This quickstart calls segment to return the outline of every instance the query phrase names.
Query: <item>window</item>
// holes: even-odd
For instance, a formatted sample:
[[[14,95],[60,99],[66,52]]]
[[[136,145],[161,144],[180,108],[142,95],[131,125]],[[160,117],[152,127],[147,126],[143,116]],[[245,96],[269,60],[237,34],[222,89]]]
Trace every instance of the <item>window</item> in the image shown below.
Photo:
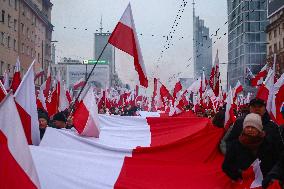
[[[3,75],[4,73],[4,62],[2,60],[0,63],[0,75]]]
[[[11,46],[11,42],[10,44],[11,40],[11,38],[12,37],[8,36],[8,39],[7,44],[9,49]]]
[[[25,47],[24,43],[22,43],[21,48],[21,52],[24,53],[25,51]]]
[[[1,44],[3,45],[4,43],[4,32],[1,32],[0,39]]]
[[[11,0],[9,0],[9,4],[11,7],[12,4]]]
[[[5,23],[5,12],[6,11],[2,10],[1,22]]]
[[[10,27],[11,17],[8,13],[8,27]]]
[[[17,21],[18,20],[14,19],[14,31],[17,31]]]
[[[277,30],[275,28],[274,33],[274,38],[278,37],[277,36]]]
[[[28,38],[30,38],[29,32],[29,28],[27,26],[27,33],[26,33]]]
[[[15,0],[15,5],[14,3],[15,7],[14,5],[15,10],[18,10],[18,0]]]
[[[274,53],[278,52],[277,51],[277,44],[274,44]]]
[[[14,39],[13,48],[16,52],[16,39]]]
[[[21,30],[24,35],[24,23],[21,23]]]

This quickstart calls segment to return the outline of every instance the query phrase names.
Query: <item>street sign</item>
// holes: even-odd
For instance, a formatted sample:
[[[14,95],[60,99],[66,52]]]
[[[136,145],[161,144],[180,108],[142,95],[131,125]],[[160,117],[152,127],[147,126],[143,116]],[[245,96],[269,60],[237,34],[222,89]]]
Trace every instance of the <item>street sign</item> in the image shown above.
[[[88,64],[88,65],[92,64],[96,64],[97,60],[83,60],[83,64]],[[100,60],[100,62],[99,60],[97,64],[102,65],[107,65],[108,63],[108,62],[104,60]]]

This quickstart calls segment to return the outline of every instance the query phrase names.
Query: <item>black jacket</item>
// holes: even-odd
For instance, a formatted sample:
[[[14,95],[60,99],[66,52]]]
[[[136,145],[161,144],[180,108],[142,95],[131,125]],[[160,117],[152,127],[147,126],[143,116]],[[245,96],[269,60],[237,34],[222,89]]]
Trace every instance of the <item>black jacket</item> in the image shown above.
[[[270,140],[268,141],[273,141],[278,147],[280,151],[283,151],[284,149],[284,145],[283,141],[284,135],[282,129],[283,128],[278,127],[278,125],[272,121],[271,120],[269,114],[266,112],[262,118],[263,130],[265,131],[266,135],[266,137]],[[231,143],[236,140],[238,140],[238,138],[242,132],[243,128],[244,117],[239,117],[234,124],[231,132],[226,140],[226,143],[227,149]]]
[[[271,141],[267,138],[266,137],[261,145],[260,145],[258,150],[256,154],[253,154],[252,151],[247,148],[238,141],[240,140],[235,140],[231,143],[229,148],[227,148],[227,152],[222,166],[223,171],[232,179],[234,180],[241,179],[242,177],[242,171],[248,169],[251,165],[257,158],[261,161],[260,166],[263,176],[265,177],[279,159],[280,153],[277,146]]]

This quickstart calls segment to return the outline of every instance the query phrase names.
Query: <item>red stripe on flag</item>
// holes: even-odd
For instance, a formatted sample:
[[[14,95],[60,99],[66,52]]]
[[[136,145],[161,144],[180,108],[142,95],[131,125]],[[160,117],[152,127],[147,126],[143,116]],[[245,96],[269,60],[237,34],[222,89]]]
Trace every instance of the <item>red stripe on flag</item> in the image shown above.
[[[85,105],[84,104],[82,100],[81,102],[80,102],[78,107],[74,113],[73,123],[75,127],[79,134],[81,134],[84,130],[86,126],[89,116],[89,112]]]
[[[0,153],[1,151],[0,160],[0,168],[1,166],[0,173],[0,179],[1,177],[0,184],[0,188],[3,189],[17,189],[22,188],[35,189],[37,188],[19,165],[10,152],[8,146],[8,142],[6,137],[0,129]]]
[[[135,69],[138,73],[140,84],[145,87],[148,87],[148,81],[144,73],[140,64],[139,63],[138,52],[135,37],[133,30],[129,27],[119,22],[113,32],[110,38],[109,39],[109,43],[116,47],[117,48],[125,52],[134,57],[134,63]]]
[[[31,145],[32,145],[31,127],[31,117],[16,101],[16,105],[23,127],[27,140],[28,144]]]

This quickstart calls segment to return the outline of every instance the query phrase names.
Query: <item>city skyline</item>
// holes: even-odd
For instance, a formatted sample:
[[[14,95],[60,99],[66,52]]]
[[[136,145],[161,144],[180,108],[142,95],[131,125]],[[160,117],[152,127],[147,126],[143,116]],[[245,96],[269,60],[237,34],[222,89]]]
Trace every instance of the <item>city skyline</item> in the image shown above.
[[[132,5],[135,23],[144,58],[148,76],[152,77],[153,70],[155,69],[154,76],[159,77],[161,81],[171,86],[176,82],[178,78],[172,80],[170,85],[167,83],[170,76],[181,72],[180,77],[193,77],[192,30],[192,1],[188,1],[183,13],[180,13],[181,18],[179,19],[175,34],[172,38],[170,48],[164,51],[163,58],[158,62],[159,68],[155,67],[166,40],[166,37],[170,31],[181,4],[183,1],[178,2],[171,0],[166,1],[147,1],[147,3],[142,3],[138,1],[130,1]],[[114,2],[109,0],[103,2],[97,1],[85,1],[75,6],[78,1],[72,0],[67,5],[62,1],[53,1],[54,4],[52,21],[55,26],[55,30],[53,36],[54,40],[58,40],[57,47],[57,57],[70,57],[76,59],[83,59],[92,57],[93,47],[92,37],[95,32],[99,31],[101,15],[103,18],[104,32],[112,31],[129,1],[123,0]],[[216,42],[213,47],[213,58],[219,48],[220,62],[227,62],[227,47],[223,45],[227,41],[227,37],[222,35],[227,32],[226,17],[226,1],[214,3],[208,0],[196,1],[196,15],[205,20],[205,24],[210,28],[210,34],[219,29],[219,36],[221,39],[217,40],[217,36],[212,38]],[[133,75],[126,73],[120,73],[125,81],[132,79]],[[226,80],[225,71],[221,66],[221,76]],[[112,3],[113,9],[109,10],[108,3]],[[204,11],[206,7],[210,7],[211,12]],[[81,14],[77,14],[80,9],[85,11]],[[162,14],[156,15],[157,9]],[[85,19],[87,16],[95,19]],[[146,17],[144,9],[147,11]],[[61,49],[65,49],[64,53]]]

